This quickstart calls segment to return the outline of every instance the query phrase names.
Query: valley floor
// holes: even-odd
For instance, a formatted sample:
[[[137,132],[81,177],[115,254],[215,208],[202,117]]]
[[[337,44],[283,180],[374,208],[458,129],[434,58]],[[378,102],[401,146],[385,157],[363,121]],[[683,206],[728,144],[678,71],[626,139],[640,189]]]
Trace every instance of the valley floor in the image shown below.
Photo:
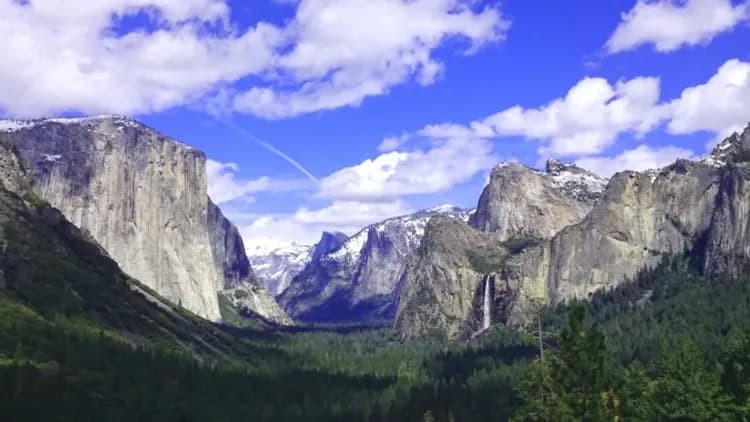
[[[166,347],[138,348],[74,315],[48,314],[35,310],[36,305],[6,289],[0,296],[0,405],[3,421],[53,420],[100,421],[238,421],[330,421],[454,421],[525,420],[612,420],[616,415],[639,421],[685,416],[693,420],[734,420],[748,415],[750,368],[750,285],[749,280],[706,281],[693,274],[686,259],[668,259],[658,269],[640,274],[635,280],[611,292],[596,295],[587,305],[588,316],[584,319],[582,307],[551,309],[545,314],[545,360],[539,362],[536,334],[494,327],[485,337],[472,343],[432,341],[401,342],[390,329],[350,327],[271,331],[231,329],[225,334],[235,347],[224,359],[197,361],[193,356]]]

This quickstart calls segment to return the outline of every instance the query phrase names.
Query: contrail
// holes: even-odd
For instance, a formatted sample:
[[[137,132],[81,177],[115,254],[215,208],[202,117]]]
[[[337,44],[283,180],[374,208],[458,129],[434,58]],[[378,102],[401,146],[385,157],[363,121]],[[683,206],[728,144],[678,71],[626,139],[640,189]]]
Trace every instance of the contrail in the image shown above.
[[[313,182],[317,185],[319,185],[319,180],[308,171],[303,165],[272,145],[262,140],[248,131],[227,120],[219,119],[215,119],[218,121],[251,140],[251,141],[264,148],[276,155],[282,158],[302,173]]]

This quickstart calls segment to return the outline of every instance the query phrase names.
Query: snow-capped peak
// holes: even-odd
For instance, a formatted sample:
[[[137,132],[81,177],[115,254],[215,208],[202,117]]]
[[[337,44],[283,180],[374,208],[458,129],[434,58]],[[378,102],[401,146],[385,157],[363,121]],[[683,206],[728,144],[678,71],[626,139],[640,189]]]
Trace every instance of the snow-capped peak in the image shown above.
[[[254,243],[246,245],[246,252],[248,256],[259,257],[270,255],[296,255],[310,250],[311,246],[307,245],[302,245],[295,242],[288,242],[268,240],[268,241]]]
[[[422,212],[437,213],[447,213],[459,211],[461,210],[460,208],[452,204],[443,204],[430,208],[426,209]]]
[[[104,120],[112,120],[128,126],[137,126],[139,123],[126,116],[114,115],[98,115],[94,116],[69,118],[49,118],[31,119],[9,120],[0,120],[0,132],[13,132],[24,129],[49,123],[54,123],[67,125],[72,124],[94,123]]]
[[[375,224],[366,227],[348,239],[337,249],[328,254],[324,259],[345,260],[352,262],[357,260],[368,239],[369,234],[371,230],[381,233],[391,230],[402,230],[406,232],[410,238],[409,244],[418,244],[424,232],[426,225],[430,218],[436,215],[443,215],[464,221],[468,221],[470,212],[450,204],[443,204],[414,213],[391,218]]]
[[[750,124],[741,134],[736,132],[726,138],[715,147],[710,154],[702,158],[701,162],[717,167],[721,167],[730,162],[750,161]]]
[[[573,197],[584,200],[593,200],[604,191],[608,183],[608,179],[595,174],[576,165],[571,163],[564,163],[555,159],[549,159],[546,164],[545,173],[551,177],[552,181],[560,190]]]

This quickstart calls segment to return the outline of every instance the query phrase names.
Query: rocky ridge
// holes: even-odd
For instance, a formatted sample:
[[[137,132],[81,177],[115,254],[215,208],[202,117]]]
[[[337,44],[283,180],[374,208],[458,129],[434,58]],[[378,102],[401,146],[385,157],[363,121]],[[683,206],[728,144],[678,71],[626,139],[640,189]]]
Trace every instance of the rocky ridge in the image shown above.
[[[468,336],[479,330],[483,317],[478,313],[482,306],[485,276],[499,269],[511,255],[548,239],[563,228],[582,220],[602,194],[607,180],[573,165],[549,160],[544,172],[514,162],[504,163],[493,169],[490,179],[479,200],[477,208],[467,224],[436,218],[428,224],[422,243],[403,275],[403,293],[400,299],[395,325],[402,335],[407,337],[440,334],[451,337]],[[493,299],[494,321],[501,312],[502,303],[511,301],[499,286],[493,286],[493,292],[498,292]]]
[[[446,288],[431,297],[428,304],[415,307],[403,299],[398,313],[410,316],[397,318],[396,327],[404,337],[427,335],[431,330],[452,336],[470,335],[477,327],[478,297],[484,290],[483,278],[492,274],[492,322],[513,325],[529,324],[536,308],[542,304],[555,304],[575,298],[583,299],[596,290],[609,288],[625,281],[641,268],[655,265],[666,255],[689,253],[702,266],[704,275],[735,274],[750,269],[750,126],[741,134],[734,134],[718,145],[709,156],[697,161],[681,160],[661,169],[642,172],[627,171],[615,174],[604,190],[589,198],[589,192],[581,195],[578,188],[551,192],[532,174],[519,168],[507,170],[496,169],[489,185],[483,194],[472,226],[485,234],[471,233],[480,246],[474,252],[487,247],[487,237],[497,241],[505,249],[495,253],[496,259],[471,275],[473,288],[466,287],[461,280],[471,266],[461,255],[461,248],[449,248],[453,237],[467,236],[467,227],[451,227],[450,234],[434,235],[429,230],[424,239],[436,239],[441,246],[423,244],[414,265],[407,270],[404,280],[404,292],[424,290],[426,274],[432,274],[428,284],[435,286],[465,286],[461,288]],[[546,217],[550,211],[560,220],[557,227]],[[464,307],[446,304],[472,302],[470,313]],[[557,166],[554,162],[545,172],[553,177]],[[575,198],[579,203],[565,205],[564,197]],[[436,322],[428,330],[425,320]],[[601,186],[598,182],[587,186]]]
[[[256,273],[266,287],[274,296],[278,296],[286,290],[294,277],[302,271],[307,264],[318,259],[339,247],[348,238],[345,234],[338,232],[324,232],[318,242],[314,246],[301,245],[294,243],[276,247],[267,247],[258,245],[253,248],[248,248],[247,252],[254,269]]]
[[[400,290],[400,281],[408,259],[418,247],[429,219],[437,214],[463,221],[468,219],[469,212],[450,206],[442,206],[409,215],[393,218],[365,228],[345,241],[338,248],[311,261],[292,281],[289,287],[277,298],[289,315],[300,320],[314,322],[333,322],[393,319]]]

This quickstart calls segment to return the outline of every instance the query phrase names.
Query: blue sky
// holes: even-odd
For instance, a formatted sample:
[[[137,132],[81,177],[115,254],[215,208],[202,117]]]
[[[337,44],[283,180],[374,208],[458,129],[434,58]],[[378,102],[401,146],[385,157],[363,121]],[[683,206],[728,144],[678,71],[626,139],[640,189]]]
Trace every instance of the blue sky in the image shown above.
[[[352,231],[383,218],[444,203],[473,208],[493,166],[503,160],[517,160],[535,167],[551,156],[575,162],[605,175],[626,168],[643,169],[667,164],[676,158],[702,156],[715,140],[750,122],[750,10],[747,2],[724,0],[651,1],[541,0],[473,1],[449,0],[264,0],[252,1],[190,0],[110,0],[93,6],[70,0],[0,1],[0,36],[10,40],[0,71],[0,113],[8,117],[116,113],[132,115],[168,135],[204,150],[209,158],[210,193],[241,228],[249,246],[313,241],[321,230]],[[260,143],[266,143],[299,163],[315,180]]]

